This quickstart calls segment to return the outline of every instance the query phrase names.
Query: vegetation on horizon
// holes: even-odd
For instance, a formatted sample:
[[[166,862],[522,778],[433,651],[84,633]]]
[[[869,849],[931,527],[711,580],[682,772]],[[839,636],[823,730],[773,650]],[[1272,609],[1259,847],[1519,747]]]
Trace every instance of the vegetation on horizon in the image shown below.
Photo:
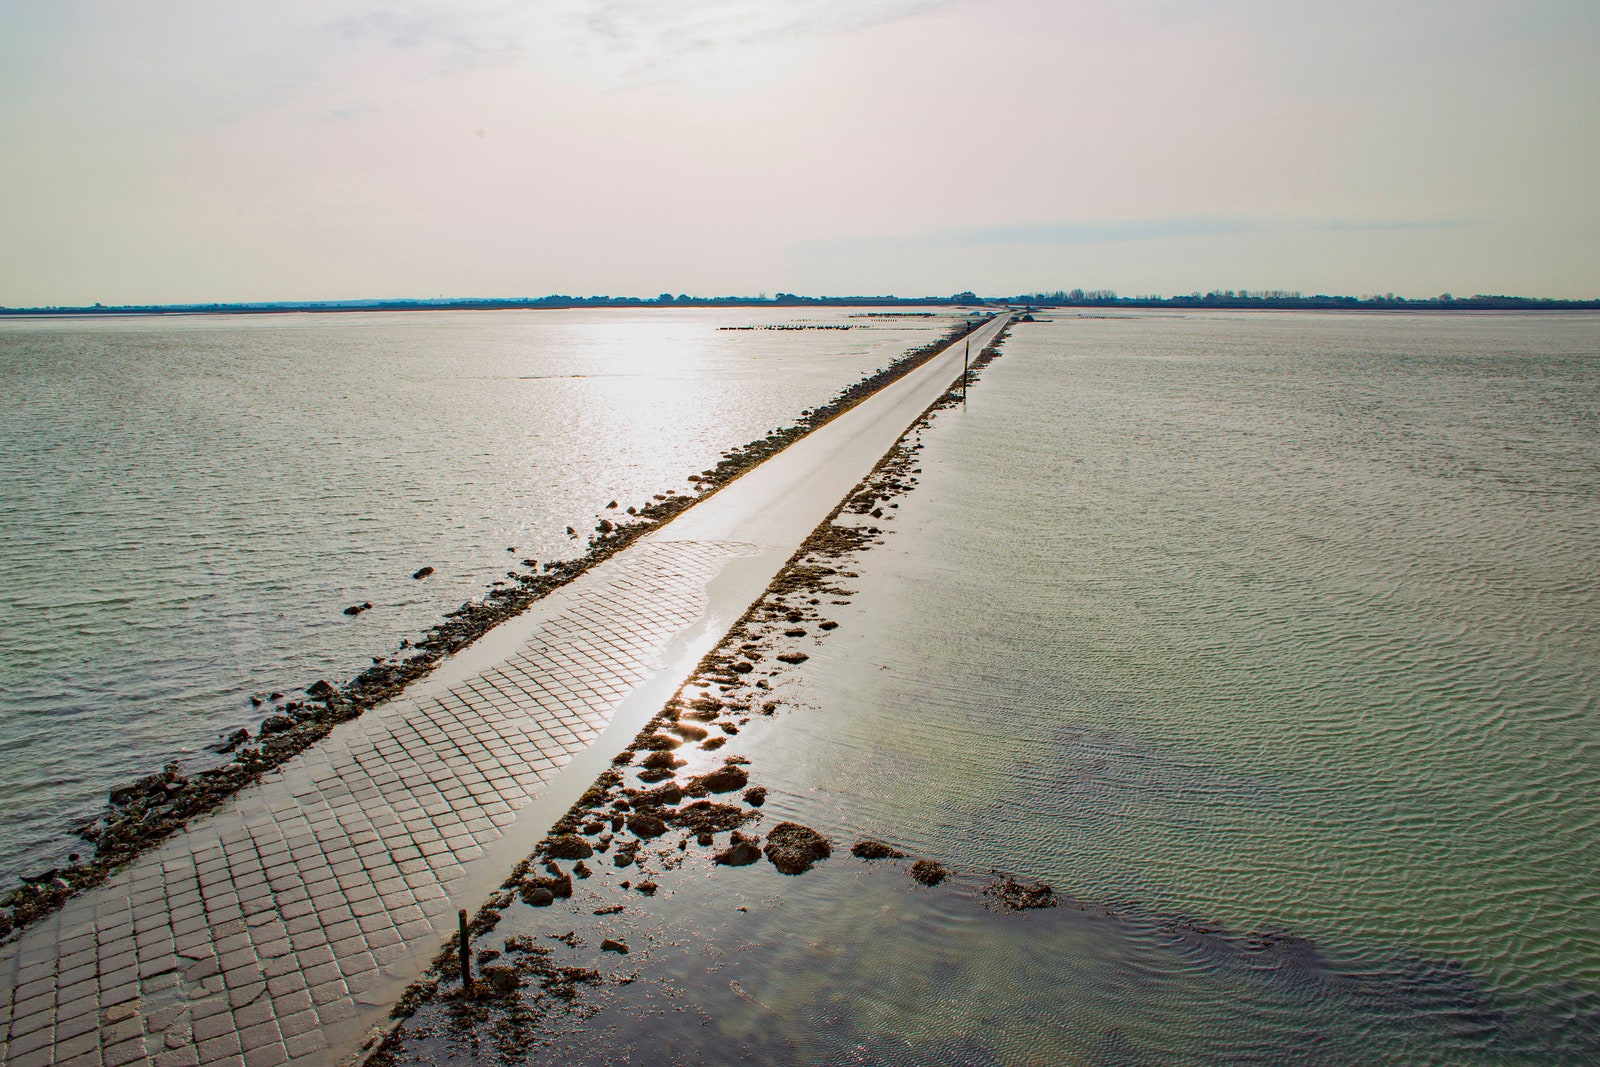
[[[430,310],[493,310],[640,307],[676,307],[939,306],[972,307],[1004,305],[1038,308],[1050,307],[1313,310],[1600,310],[1600,299],[1579,300],[1485,294],[1459,298],[1449,293],[1423,298],[1409,298],[1391,293],[1357,296],[1318,294],[1309,296],[1286,290],[1216,290],[1169,296],[1155,294],[1124,297],[1109,289],[1074,289],[983,297],[969,290],[949,296],[803,296],[779,291],[776,295],[704,297],[665,293],[653,298],[599,296],[575,297],[557,293],[541,297],[397,299],[126,305],[55,306],[26,308],[0,307],[0,316],[249,313]]]

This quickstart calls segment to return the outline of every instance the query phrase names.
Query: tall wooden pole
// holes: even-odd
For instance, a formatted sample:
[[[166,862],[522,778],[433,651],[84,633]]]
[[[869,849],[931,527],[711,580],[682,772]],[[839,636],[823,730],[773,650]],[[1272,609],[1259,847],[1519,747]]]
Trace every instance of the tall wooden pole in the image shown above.
[[[965,406],[967,396],[967,385],[969,372],[970,356],[970,334],[965,341],[966,346],[964,352],[964,360],[962,400]]]

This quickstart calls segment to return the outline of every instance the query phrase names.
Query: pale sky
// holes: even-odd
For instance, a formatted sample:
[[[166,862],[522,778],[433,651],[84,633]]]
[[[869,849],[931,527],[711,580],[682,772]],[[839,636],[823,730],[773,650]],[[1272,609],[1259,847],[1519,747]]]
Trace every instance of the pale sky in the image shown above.
[[[0,0],[0,305],[575,294],[992,294],[1085,287],[1129,294],[1272,288],[1313,292],[1600,297],[1600,4],[1596,0],[1408,2],[917,0]]]

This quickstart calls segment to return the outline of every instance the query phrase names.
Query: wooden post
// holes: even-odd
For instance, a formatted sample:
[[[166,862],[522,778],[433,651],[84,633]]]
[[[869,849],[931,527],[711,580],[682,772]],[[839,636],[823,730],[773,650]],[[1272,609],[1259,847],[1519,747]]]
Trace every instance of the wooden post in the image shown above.
[[[470,967],[470,946],[467,913],[465,909],[460,909],[458,913],[459,931],[459,956],[464,992],[470,993],[472,988],[472,979]]]
[[[966,340],[966,347],[964,353],[964,361],[962,399],[964,405],[967,398],[967,387],[969,371],[970,353],[970,334]]]

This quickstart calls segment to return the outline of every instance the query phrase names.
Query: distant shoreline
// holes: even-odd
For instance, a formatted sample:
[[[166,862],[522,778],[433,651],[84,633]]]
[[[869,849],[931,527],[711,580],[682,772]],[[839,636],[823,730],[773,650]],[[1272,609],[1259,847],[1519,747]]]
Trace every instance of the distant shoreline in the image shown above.
[[[1479,294],[1459,299],[1448,294],[1414,300],[1390,294],[1362,297],[1263,291],[1217,291],[1168,297],[1152,296],[1121,297],[1109,290],[1091,291],[1074,290],[988,297],[966,292],[947,297],[902,298],[893,296],[814,297],[782,293],[774,297],[702,297],[662,295],[656,298],[596,296],[586,297],[390,299],[335,301],[216,303],[203,304],[58,306],[19,308],[0,307],[0,319],[129,316],[208,315],[473,310],[561,310],[587,308],[674,308],[697,307],[746,308],[844,307],[894,308],[935,306],[971,309],[975,313],[1003,306],[1018,310],[1093,309],[1450,311],[1600,311],[1600,299],[1576,300]]]

